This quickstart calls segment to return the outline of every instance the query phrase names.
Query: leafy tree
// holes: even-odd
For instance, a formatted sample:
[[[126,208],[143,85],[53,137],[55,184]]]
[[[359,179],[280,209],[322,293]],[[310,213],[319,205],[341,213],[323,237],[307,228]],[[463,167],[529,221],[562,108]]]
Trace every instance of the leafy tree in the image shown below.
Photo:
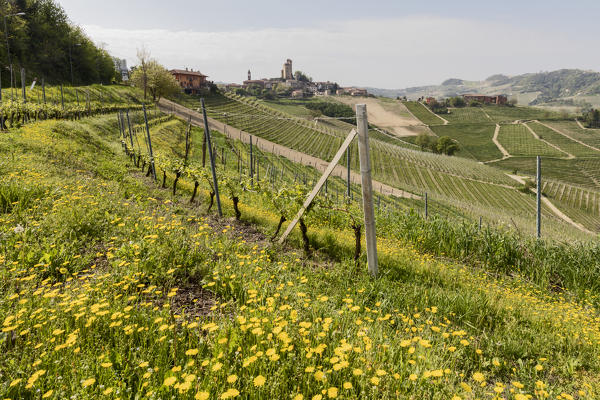
[[[600,110],[596,109],[591,109],[583,114],[583,120],[586,127],[591,128],[600,128]]]
[[[453,97],[448,100],[449,105],[456,108],[465,107],[466,105],[466,103],[463,97],[457,96],[458,97]]]
[[[144,89],[145,97],[148,91],[152,97],[153,101],[158,101],[162,97],[174,94],[181,90],[180,86],[170,72],[167,70],[155,60],[150,60],[140,57],[140,66],[133,71],[131,78],[131,82],[133,85]]]
[[[425,149],[429,147],[431,140],[431,136],[423,132],[419,134],[415,140],[415,144],[419,146],[421,149],[421,151],[425,151]]]
[[[443,136],[438,139],[436,147],[437,147],[437,152],[441,154],[445,154],[451,156],[460,149],[458,143],[454,140],[447,136]]]
[[[73,80],[74,84],[110,83],[116,80],[118,76],[112,57],[100,46],[95,45],[80,28],[71,24],[63,8],[54,0],[0,0],[0,14],[5,15],[23,13],[25,14],[6,18],[9,44],[15,79],[20,81],[20,75],[17,71],[22,67],[26,69],[26,82],[31,82],[34,78],[43,79],[50,83],[71,82],[71,63],[73,67]],[[6,45],[0,49],[0,63],[9,66]],[[2,81],[6,88],[10,83],[9,73],[2,73]]]
[[[301,71],[296,71],[294,74],[294,78],[299,81],[306,82],[311,82],[312,80],[312,78],[308,76],[304,73]]]

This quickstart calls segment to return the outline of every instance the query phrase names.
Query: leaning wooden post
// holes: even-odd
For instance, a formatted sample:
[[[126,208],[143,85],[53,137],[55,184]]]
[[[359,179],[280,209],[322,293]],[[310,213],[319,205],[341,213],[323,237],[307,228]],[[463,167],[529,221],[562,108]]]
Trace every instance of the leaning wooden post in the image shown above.
[[[251,186],[253,186],[254,180],[254,173],[253,166],[254,168],[253,159],[253,146],[252,137],[251,134],[249,138],[250,140],[249,145],[250,143],[250,172],[251,182]]]
[[[537,239],[541,238],[541,195],[542,191],[541,178],[541,157],[537,156],[537,198]]]
[[[45,83],[45,78],[42,78],[42,95],[43,103],[46,104],[46,100]]]
[[[143,110],[145,123],[147,138],[148,147],[149,151],[150,162],[152,170],[154,181],[156,181],[156,175],[155,164],[154,160],[150,134],[148,122],[146,108],[144,103],[143,106]]]
[[[216,169],[214,156],[211,141],[211,139],[204,100],[202,97],[201,101],[204,123],[205,135],[208,149],[212,175],[216,200],[218,212],[219,217],[222,217],[222,211],[219,192],[218,186],[218,182],[216,174]]]
[[[359,142],[359,155],[362,184],[363,206],[368,266],[369,273],[373,276],[377,276],[378,272],[377,241],[376,237],[371,175],[371,164],[369,151],[368,132],[368,124],[366,108],[366,104],[356,104],[357,123]]]
[[[425,203],[425,218],[428,218],[428,194],[429,193],[425,192],[425,197],[424,195]]]

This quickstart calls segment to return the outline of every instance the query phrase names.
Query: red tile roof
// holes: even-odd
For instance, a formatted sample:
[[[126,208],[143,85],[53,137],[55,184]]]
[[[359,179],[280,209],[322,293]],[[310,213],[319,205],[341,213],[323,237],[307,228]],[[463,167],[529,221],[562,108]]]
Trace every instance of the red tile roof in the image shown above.
[[[207,77],[207,76],[197,71],[193,71],[177,69],[170,70],[171,73],[176,74],[189,75],[198,76]]]

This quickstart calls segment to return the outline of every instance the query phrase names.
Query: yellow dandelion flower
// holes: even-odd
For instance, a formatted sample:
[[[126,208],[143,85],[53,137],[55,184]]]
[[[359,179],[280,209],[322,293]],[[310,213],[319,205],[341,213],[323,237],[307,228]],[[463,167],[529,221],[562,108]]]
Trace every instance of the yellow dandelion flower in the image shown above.
[[[325,381],[325,375],[322,370],[321,372],[320,370],[314,373],[314,376],[315,380],[320,381]]]
[[[202,392],[198,392],[194,397],[195,400],[208,400],[210,396],[211,395],[207,392],[203,391]]]
[[[524,387],[524,385],[518,381],[511,381],[512,385],[519,389],[523,389]]]
[[[312,400],[322,400],[322,395],[320,394],[318,394],[314,396],[313,395]]]
[[[105,395],[108,395],[112,393],[114,389],[111,387],[108,388],[102,392],[104,396]]]
[[[101,366],[104,368],[108,368],[112,366],[113,364],[110,362],[103,362],[105,363],[101,363]]]
[[[92,385],[96,382],[96,379],[94,378],[90,378],[85,380],[82,382],[82,387],[88,387]]]
[[[352,389],[353,386],[351,382],[344,382],[343,384],[343,388],[346,389]]]
[[[199,351],[196,347],[195,349],[190,349],[185,352],[185,355],[190,356],[197,355]]]
[[[172,386],[177,380],[177,378],[173,376],[169,376],[171,377],[168,377],[164,380],[163,385],[167,387]]]
[[[219,362],[215,363],[211,368],[212,371],[214,372],[218,371],[222,368],[223,364]]]
[[[482,382],[486,379],[485,378],[483,374],[479,372],[475,372],[472,377],[476,382]]]
[[[353,375],[358,376],[362,375],[363,373],[362,369],[358,368],[354,369],[353,370]]]
[[[373,385],[378,386],[380,382],[380,379],[377,377],[375,376],[371,378],[370,381]]]
[[[304,398],[305,397],[301,394],[296,394],[298,395],[294,396],[293,400],[303,400]]]
[[[543,370],[543,366],[539,364],[538,363],[535,367],[535,370],[538,371],[538,372]]]
[[[231,388],[222,394],[221,395],[221,399],[226,399],[236,397],[239,395],[239,391],[238,390],[234,388]]]
[[[236,382],[238,378],[237,375],[233,374],[235,375],[231,375],[227,377],[227,382],[230,383],[234,383]]]
[[[387,372],[385,370],[379,369],[377,370],[376,371],[376,375],[379,376],[383,376],[387,374]]]
[[[337,398],[338,394],[338,388],[336,387],[329,387],[327,391],[327,396],[330,398]]]
[[[42,398],[45,399],[51,397],[53,393],[53,390],[50,390],[48,391],[42,395]]]
[[[263,386],[266,380],[265,376],[259,375],[258,376],[254,378],[253,383],[255,387],[259,387]]]
[[[14,380],[10,383],[9,387],[13,387],[19,384],[22,380],[21,378],[18,378]]]
[[[414,374],[410,374],[409,376],[409,380],[414,381],[416,381],[418,377],[417,375],[413,373]]]

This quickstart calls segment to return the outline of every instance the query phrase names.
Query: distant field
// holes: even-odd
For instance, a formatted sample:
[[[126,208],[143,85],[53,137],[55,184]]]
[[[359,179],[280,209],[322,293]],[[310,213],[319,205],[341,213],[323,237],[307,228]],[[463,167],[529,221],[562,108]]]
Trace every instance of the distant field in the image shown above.
[[[453,124],[437,126],[432,126],[431,129],[439,136],[448,136],[460,143],[461,149],[456,155],[475,159],[479,161],[487,161],[501,158],[502,154],[492,140],[495,128],[495,125],[489,124]]]
[[[591,146],[595,147],[600,149],[600,129],[581,129],[575,121],[556,121],[554,122],[548,122],[547,124],[556,129],[566,134],[571,137]]]
[[[555,120],[563,118],[561,114],[547,110],[537,109],[539,108],[517,106],[513,107],[507,106],[485,106],[481,108],[490,116],[493,121],[498,123],[503,122],[510,122],[518,120],[530,120],[534,119],[543,120],[553,119]]]
[[[452,124],[456,124],[479,123],[488,124],[492,122],[492,121],[485,113],[481,107],[466,107],[462,108],[450,108],[448,114],[441,115]]]
[[[540,156],[563,157],[565,154],[557,150],[540,140],[535,138],[525,126],[520,124],[511,124],[509,125],[502,125],[499,133],[498,140],[512,156]]]
[[[545,140],[552,143],[562,149],[577,157],[596,156],[600,156],[600,151],[597,151],[572,140],[541,124],[536,122],[531,122],[527,124],[541,137]]]
[[[552,158],[542,158],[542,169],[543,177],[569,183],[596,190],[600,189],[600,158],[578,159],[569,160]],[[534,157],[515,157],[489,164],[495,166],[520,174],[524,173],[529,175],[534,176],[536,171],[536,162]]]
[[[443,120],[439,118],[426,109],[423,105],[417,102],[413,101],[407,101],[403,103],[409,111],[417,118],[425,124],[430,125],[443,125]]]

